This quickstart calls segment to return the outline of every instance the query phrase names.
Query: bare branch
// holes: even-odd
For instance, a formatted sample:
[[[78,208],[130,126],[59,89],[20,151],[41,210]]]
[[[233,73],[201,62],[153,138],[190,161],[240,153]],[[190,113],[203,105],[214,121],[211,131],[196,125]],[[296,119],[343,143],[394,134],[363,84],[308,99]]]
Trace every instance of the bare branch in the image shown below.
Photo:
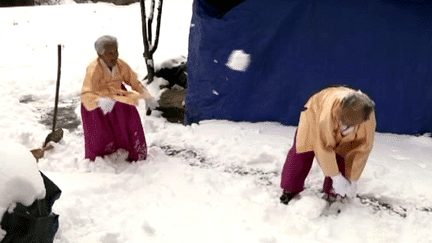
[[[157,22],[156,31],[156,35],[155,42],[150,51],[152,54],[156,51],[159,41],[159,37],[160,31],[161,20],[162,10],[163,0],[159,0],[158,11]]]
[[[155,5],[155,0],[152,0],[151,3],[150,7],[150,11],[148,19],[148,28],[147,26],[148,33],[148,37],[149,43],[151,43],[153,39],[152,36],[153,33],[152,28],[154,15]]]
[[[155,0],[152,0],[151,2],[150,11],[149,20],[150,20],[152,21],[154,17],[155,2]]]
[[[142,30],[144,49],[144,57],[147,59],[149,52],[149,46],[147,37],[147,33],[146,16],[146,12],[144,0],[140,0],[141,11],[142,25]]]

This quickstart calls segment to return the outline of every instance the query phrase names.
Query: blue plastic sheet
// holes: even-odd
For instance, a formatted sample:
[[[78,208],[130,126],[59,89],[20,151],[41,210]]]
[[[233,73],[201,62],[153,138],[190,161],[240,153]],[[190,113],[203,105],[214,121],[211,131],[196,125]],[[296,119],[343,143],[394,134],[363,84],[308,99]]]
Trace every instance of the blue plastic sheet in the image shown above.
[[[224,119],[236,121],[275,121],[287,125],[297,125],[300,113],[309,96],[330,85],[345,85],[359,89],[370,96],[376,103],[377,131],[405,134],[420,134],[432,131],[432,3],[420,0],[391,1],[369,0],[344,1],[314,0],[274,0],[270,1],[254,0],[238,1],[231,5],[219,6],[207,0],[195,0],[190,34],[188,62],[188,92],[186,98],[186,123],[193,123],[208,119]],[[245,70],[235,70],[227,65],[230,55],[237,50],[247,54],[251,61]]]

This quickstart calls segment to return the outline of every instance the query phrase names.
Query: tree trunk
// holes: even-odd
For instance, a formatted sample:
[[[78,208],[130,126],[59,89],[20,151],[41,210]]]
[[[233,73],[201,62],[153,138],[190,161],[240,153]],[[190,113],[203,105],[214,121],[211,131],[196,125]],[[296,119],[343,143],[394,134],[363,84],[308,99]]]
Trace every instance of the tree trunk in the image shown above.
[[[148,18],[146,14],[146,9],[144,0],[140,0],[141,11],[142,25],[142,30],[144,49],[144,53],[143,55],[145,60],[148,73],[147,77],[148,79],[147,83],[151,83],[154,79],[154,75],[155,73],[153,55],[157,48],[159,40],[160,26],[163,0],[159,0],[157,21],[156,24],[156,30],[154,44],[153,41],[153,33],[152,28],[153,20],[155,5],[155,0],[151,0],[150,14]]]

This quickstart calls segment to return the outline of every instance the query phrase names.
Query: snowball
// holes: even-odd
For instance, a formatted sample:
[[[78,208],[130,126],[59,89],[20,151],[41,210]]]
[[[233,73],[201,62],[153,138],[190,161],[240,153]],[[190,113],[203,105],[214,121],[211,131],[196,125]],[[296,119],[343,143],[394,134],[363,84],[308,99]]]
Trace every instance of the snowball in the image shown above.
[[[308,219],[314,219],[319,217],[322,213],[324,209],[327,204],[325,200],[314,195],[302,195],[300,200],[297,201],[293,201],[292,206],[291,206],[294,212],[299,215],[303,216]]]
[[[0,218],[2,218],[4,213],[10,208],[14,207],[17,202],[29,207],[36,199],[43,199],[46,193],[43,179],[40,173],[35,159],[29,150],[23,145],[11,142],[1,141],[0,146]]]
[[[248,67],[250,63],[250,54],[245,53],[243,50],[234,50],[230,55],[226,64],[229,68],[233,70],[245,72]]]

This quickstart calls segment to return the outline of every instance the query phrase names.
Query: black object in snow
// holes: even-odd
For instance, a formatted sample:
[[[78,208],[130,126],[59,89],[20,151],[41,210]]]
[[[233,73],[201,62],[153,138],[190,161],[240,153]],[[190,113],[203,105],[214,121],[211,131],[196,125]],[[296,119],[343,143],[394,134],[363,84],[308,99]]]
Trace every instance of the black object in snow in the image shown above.
[[[54,203],[61,195],[61,190],[48,178],[41,172],[46,190],[46,194],[45,199],[37,200],[31,205],[27,207],[19,203],[18,203],[12,213],[5,212],[1,222],[1,228],[8,232],[1,242],[2,243],[52,243],[59,226],[58,215],[52,212],[52,207]]]

